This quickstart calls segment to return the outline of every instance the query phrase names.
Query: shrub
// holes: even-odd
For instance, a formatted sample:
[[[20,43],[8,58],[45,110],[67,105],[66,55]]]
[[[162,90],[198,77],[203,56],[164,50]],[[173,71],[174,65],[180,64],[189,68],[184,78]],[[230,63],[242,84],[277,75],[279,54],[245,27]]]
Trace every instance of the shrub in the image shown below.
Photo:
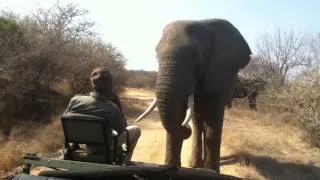
[[[297,78],[288,85],[277,89],[273,89],[269,88],[264,95],[260,100],[266,107],[271,107],[279,110],[289,112],[288,121],[294,123],[306,131],[306,138],[313,144],[318,147],[320,147],[320,94],[319,90],[320,84],[320,73],[316,71],[311,72],[313,73],[307,73]]]
[[[31,14],[22,18],[11,13],[2,11],[0,15],[0,67],[0,86],[2,89],[0,95],[0,121],[2,129],[10,129],[11,126],[21,120],[25,120],[48,121],[50,116],[54,114],[59,114],[66,106],[72,95],[76,93],[86,93],[92,89],[89,80],[91,71],[98,66],[107,66],[112,71],[116,83],[115,90],[120,91],[126,82],[125,69],[126,60],[120,51],[111,44],[103,41],[91,30],[95,23],[87,21],[85,17],[88,12],[82,9],[78,9],[76,5],[70,4],[63,6],[57,4],[49,9],[38,9]]]
[[[156,72],[154,71],[135,70],[134,70],[128,70],[127,74],[128,76],[128,78],[126,84],[128,87],[137,88],[153,88],[155,87],[156,79]]]

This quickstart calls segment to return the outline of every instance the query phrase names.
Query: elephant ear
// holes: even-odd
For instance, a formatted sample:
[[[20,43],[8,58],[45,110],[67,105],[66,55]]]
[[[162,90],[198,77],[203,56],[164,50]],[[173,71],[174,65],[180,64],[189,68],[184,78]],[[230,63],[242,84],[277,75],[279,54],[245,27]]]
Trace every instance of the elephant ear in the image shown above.
[[[231,88],[237,74],[240,69],[245,67],[249,63],[250,59],[251,51],[249,46],[246,41],[240,33],[232,24],[227,21],[223,20],[213,20],[208,23],[208,29],[210,29],[212,39],[211,44],[211,49],[208,55],[207,67],[204,73],[204,91],[207,93],[213,93],[230,88]]]

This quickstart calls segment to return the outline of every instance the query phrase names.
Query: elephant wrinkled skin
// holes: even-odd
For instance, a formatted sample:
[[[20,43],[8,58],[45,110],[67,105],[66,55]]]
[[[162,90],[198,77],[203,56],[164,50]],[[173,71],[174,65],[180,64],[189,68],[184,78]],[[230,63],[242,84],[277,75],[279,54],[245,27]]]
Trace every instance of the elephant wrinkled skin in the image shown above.
[[[159,41],[156,48],[157,57],[159,61],[159,67],[156,82],[156,99],[146,112],[139,117],[136,122],[142,119],[156,106],[158,107],[161,121],[166,131],[166,141],[165,164],[177,167],[181,167],[181,161],[180,157],[183,140],[190,136],[191,130],[187,123],[193,115],[193,138],[192,151],[190,163],[190,167],[203,167],[215,170],[219,172],[220,151],[225,105],[230,101],[234,90],[236,76],[239,70],[247,65],[251,58],[251,52],[250,48],[245,40],[238,30],[228,21],[221,19],[209,19],[207,20],[180,20],[172,22],[165,26],[162,36]],[[188,116],[183,123],[186,113]]]
[[[232,99],[235,98],[244,98],[248,99],[248,105],[251,110],[257,110],[257,106],[256,102],[257,96],[258,96],[260,91],[264,89],[267,83],[267,81],[261,78],[253,78],[255,79],[250,78],[238,77],[236,79],[236,83],[234,92],[232,98],[228,104],[227,103],[227,107],[228,109],[232,108]]]

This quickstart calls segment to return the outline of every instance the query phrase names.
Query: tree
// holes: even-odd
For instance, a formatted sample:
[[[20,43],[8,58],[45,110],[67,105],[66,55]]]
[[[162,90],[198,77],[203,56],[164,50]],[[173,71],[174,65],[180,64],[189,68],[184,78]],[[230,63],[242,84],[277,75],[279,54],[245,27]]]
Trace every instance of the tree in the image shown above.
[[[292,30],[286,30],[276,29],[275,33],[267,33],[263,34],[257,42],[257,58],[261,60],[262,64],[268,69],[269,73],[269,77],[272,81],[272,84],[277,87],[283,86],[288,79],[288,75],[290,72],[295,73],[300,70],[304,67],[308,65],[310,61],[310,55],[309,50],[307,46],[306,36]]]
[[[278,29],[274,34],[265,33],[259,40],[257,44],[257,60],[247,70],[254,70],[254,72],[262,68],[266,68],[269,73],[269,79],[274,88],[270,88],[265,91],[261,101],[264,105],[284,111],[288,112],[290,121],[305,130],[308,140],[318,147],[320,147],[320,112],[320,94],[319,90],[320,86],[320,34],[308,34],[308,36],[304,36],[291,30],[292,31],[282,31]]]
[[[320,70],[320,32],[318,32],[318,33],[311,36],[309,43],[310,49],[311,49],[312,61],[311,65],[315,68],[319,70]]]
[[[271,65],[272,69],[277,69],[277,65],[275,63],[271,63],[269,64],[265,63],[263,59],[262,59],[257,56],[253,56],[251,59],[251,60],[247,66],[239,72],[240,76],[249,79],[260,79],[267,80],[271,81],[270,77],[272,77],[272,72],[269,70]]]
[[[0,124],[4,121],[14,123],[30,120],[46,122],[50,119],[51,115],[60,114],[67,104],[71,96],[76,93],[87,93],[91,88],[89,77],[92,69],[98,66],[107,66],[112,72],[114,76],[116,90],[120,90],[125,83],[125,68],[126,60],[120,51],[110,43],[102,41],[92,30],[94,23],[86,20],[87,11],[83,9],[78,9],[76,5],[70,4],[63,6],[56,4],[51,8],[47,9],[38,9],[32,14],[22,18],[12,15],[13,13],[2,11],[0,15],[0,50],[0,85],[1,89],[0,94],[0,118]],[[7,128],[9,134],[12,124],[5,127],[0,125],[1,128]],[[18,119],[14,121],[9,118]]]

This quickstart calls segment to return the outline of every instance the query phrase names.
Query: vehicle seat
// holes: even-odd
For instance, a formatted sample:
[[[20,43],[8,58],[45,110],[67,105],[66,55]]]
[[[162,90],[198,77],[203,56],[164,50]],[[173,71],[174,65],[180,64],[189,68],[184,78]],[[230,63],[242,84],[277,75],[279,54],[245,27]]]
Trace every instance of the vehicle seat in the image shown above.
[[[120,164],[124,163],[124,160],[127,153],[127,149],[125,146],[129,147],[128,138],[128,132],[127,130],[120,134],[110,127],[108,121],[103,118],[90,115],[86,115],[75,113],[69,113],[62,116],[61,119],[62,124],[65,138],[64,151],[64,159],[69,160],[89,162],[97,163],[110,164]],[[92,149],[90,146],[98,146],[98,152],[96,148]]]

